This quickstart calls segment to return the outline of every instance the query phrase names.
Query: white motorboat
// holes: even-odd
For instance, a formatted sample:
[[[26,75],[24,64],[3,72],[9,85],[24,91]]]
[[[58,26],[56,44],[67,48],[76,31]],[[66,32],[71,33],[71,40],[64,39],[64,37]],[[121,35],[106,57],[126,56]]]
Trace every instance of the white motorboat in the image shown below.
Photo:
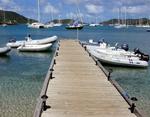
[[[88,25],[92,27],[100,26],[100,25],[96,23],[92,23]]]
[[[51,36],[53,37],[49,37],[41,39],[33,40],[29,37],[28,36],[26,40],[17,41],[13,40],[9,40],[11,41],[7,43],[7,46],[14,48],[16,48],[24,44],[29,45],[38,45],[50,43],[56,41],[58,37],[56,36]]]
[[[62,24],[60,23],[54,23],[54,26],[57,27],[62,26]]]
[[[28,27],[31,28],[35,28],[40,29],[41,28],[45,28],[45,25],[43,23],[35,22],[31,24],[28,24]]]
[[[45,28],[50,28],[54,27],[54,23],[53,22],[49,22],[51,23],[45,24]]]
[[[103,62],[115,65],[127,66],[142,67],[148,67],[148,64],[149,56],[144,54],[137,49],[133,52],[132,51],[128,51],[128,47],[124,47],[124,45],[122,48],[114,47],[109,47],[111,46],[104,42],[103,42],[98,46],[92,45],[88,45],[86,46],[88,51],[94,56],[102,62]]]
[[[124,56],[115,55],[111,54],[105,54],[100,52],[96,50],[92,50],[89,52],[99,60],[102,62],[109,64],[123,66],[139,67],[148,67],[148,62],[140,59],[139,57]]]
[[[123,24],[119,24],[121,25],[116,25],[113,27],[119,29],[122,28],[127,28],[127,25]]]
[[[126,56],[130,56],[134,57],[138,55],[134,54],[134,52],[129,51],[128,52],[126,47],[126,51],[124,47],[124,50],[122,46],[122,48],[114,47],[110,47],[110,45],[105,43],[100,43],[99,46],[91,45],[87,45],[87,49],[88,51],[95,50],[95,49],[99,52],[104,54],[113,55]]]
[[[11,49],[10,47],[2,47],[4,48],[0,48],[0,55],[5,55],[12,50]]]
[[[25,45],[27,44],[22,45],[17,48],[19,51],[26,52],[38,52],[47,51],[52,45],[50,42],[49,44],[39,45]]]

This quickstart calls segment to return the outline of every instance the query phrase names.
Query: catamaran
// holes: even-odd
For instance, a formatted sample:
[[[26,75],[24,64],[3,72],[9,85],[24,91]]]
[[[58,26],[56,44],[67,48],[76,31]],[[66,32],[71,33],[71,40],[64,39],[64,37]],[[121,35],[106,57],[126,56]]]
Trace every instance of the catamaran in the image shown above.
[[[38,22],[34,22],[34,23],[28,25],[29,28],[35,28],[40,29],[41,28],[45,28],[45,25],[44,24],[40,22],[40,0],[38,0]]]

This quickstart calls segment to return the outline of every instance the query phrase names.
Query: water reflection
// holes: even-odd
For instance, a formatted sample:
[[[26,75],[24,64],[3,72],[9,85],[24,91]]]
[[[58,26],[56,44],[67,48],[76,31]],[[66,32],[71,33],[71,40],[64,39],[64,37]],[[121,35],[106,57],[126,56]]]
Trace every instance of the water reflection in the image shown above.
[[[10,55],[3,55],[1,56],[0,57],[0,63],[8,63],[9,62],[11,58]]]
[[[46,58],[50,57],[50,56],[53,52],[51,49],[50,51],[44,52],[21,52],[17,51],[16,54],[21,57],[28,57],[41,58]]]

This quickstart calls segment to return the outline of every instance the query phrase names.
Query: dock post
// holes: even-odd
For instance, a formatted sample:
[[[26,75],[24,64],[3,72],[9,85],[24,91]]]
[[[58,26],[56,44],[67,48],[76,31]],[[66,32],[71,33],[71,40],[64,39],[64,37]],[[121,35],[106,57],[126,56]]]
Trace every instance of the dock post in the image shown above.
[[[50,74],[50,79],[53,79],[52,75],[52,71]]]
[[[56,49],[59,50],[59,47]]]
[[[96,61],[96,65],[98,65],[98,61],[96,59],[95,63]]]
[[[110,81],[111,73],[112,73],[112,69],[109,69],[108,78],[107,76],[108,80],[109,81]]]
[[[89,56],[91,56],[91,53],[89,53]]]
[[[46,105],[46,101],[48,97],[47,95],[43,95],[41,98],[43,99],[43,111],[45,111],[49,108],[52,108],[50,106]]]
[[[132,100],[132,104],[130,108],[132,114],[133,112],[134,114],[135,106],[136,108],[135,104],[135,101],[137,101],[137,98],[136,97],[132,97],[131,100]]]
[[[134,114],[135,107],[136,107],[134,103],[133,102],[130,109],[132,114],[133,112]]]
[[[56,56],[58,56],[58,52],[56,52]]]
[[[56,65],[56,60],[54,58],[54,65]]]
[[[85,52],[87,50],[86,46],[84,46]]]
[[[52,69],[51,67],[50,71],[54,71],[53,67]]]

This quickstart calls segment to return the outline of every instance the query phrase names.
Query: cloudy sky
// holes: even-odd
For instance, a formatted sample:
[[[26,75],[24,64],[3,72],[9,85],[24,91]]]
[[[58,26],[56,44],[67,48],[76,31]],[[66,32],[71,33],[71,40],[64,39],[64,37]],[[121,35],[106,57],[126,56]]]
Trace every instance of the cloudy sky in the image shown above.
[[[95,21],[96,18],[94,17],[97,17],[97,20],[104,20],[113,18],[117,18],[119,13],[117,12],[120,11],[120,17],[124,17],[126,10],[127,16],[128,17],[132,18],[147,17],[147,19],[150,15],[150,0],[40,0],[40,7],[41,21],[44,22],[51,20],[52,16],[55,20],[55,18],[74,18],[74,19],[79,15],[83,17],[83,20],[85,20],[89,22],[91,22]],[[23,15],[27,17],[37,19],[37,6],[38,0],[0,0],[0,9],[14,11]],[[80,15],[78,12],[77,14],[77,10],[79,12],[80,10]],[[76,9],[80,8],[79,9],[79,10]]]

